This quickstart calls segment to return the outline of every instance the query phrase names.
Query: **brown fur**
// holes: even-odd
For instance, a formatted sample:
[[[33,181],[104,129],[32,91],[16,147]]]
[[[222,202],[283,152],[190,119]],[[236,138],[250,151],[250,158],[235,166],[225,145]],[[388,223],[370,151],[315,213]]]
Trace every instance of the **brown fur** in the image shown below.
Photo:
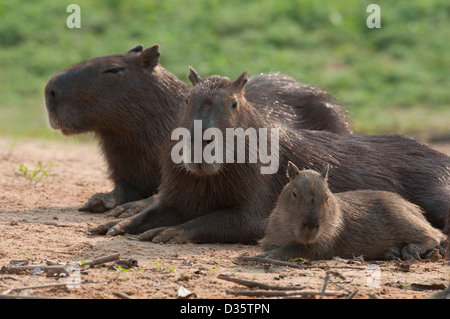
[[[171,150],[178,141],[167,139],[162,148],[160,161],[162,177],[155,204],[134,217],[118,222],[116,221],[95,227],[90,232],[112,235],[123,233],[144,233],[138,238],[158,242],[173,240],[179,242],[239,242],[250,243],[262,238],[265,230],[265,223],[285,183],[285,170],[290,159],[307,168],[324,167],[329,161],[334,169],[329,181],[330,188],[334,193],[358,189],[376,189],[396,192],[423,207],[429,220],[441,222],[449,206],[450,158],[408,137],[396,135],[374,136],[363,136],[343,135],[317,131],[293,131],[261,115],[244,96],[242,88],[247,80],[245,73],[233,82],[226,78],[216,76],[200,79],[192,69],[190,78],[194,85],[186,99],[180,118],[175,126],[191,130],[194,119],[202,120],[203,128],[216,127],[224,132],[226,128],[279,128],[280,134],[279,171],[271,175],[260,174],[261,163],[221,163],[175,164],[171,159]]]
[[[447,253],[446,257],[449,261],[450,259],[450,208],[449,206],[449,210],[446,217],[446,222],[445,227],[443,232],[447,235],[449,239],[447,243]]]
[[[438,247],[443,250],[439,245],[444,243],[446,236],[427,222],[420,207],[405,200],[397,194],[385,191],[359,190],[333,194],[329,189],[327,184],[328,166],[322,174],[311,170],[300,170],[291,162],[288,166],[288,174],[290,181],[281,192],[276,206],[269,218],[266,234],[261,243],[265,252],[262,256],[279,259],[301,258],[314,259],[330,259],[335,256],[350,258],[363,255],[365,259],[396,259],[400,256],[405,259],[414,258],[418,259],[432,249]]]
[[[64,135],[94,132],[98,138],[109,169],[110,177],[115,184],[115,188],[110,194],[95,194],[82,209],[89,211],[104,211],[123,203],[148,197],[156,192],[160,179],[158,164],[159,149],[178,118],[181,104],[189,89],[187,85],[165,69],[158,63],[160,55],[157,44],[141,52],[143,47],[139,46],[124,54],[94,58],[70,67],[52,76],[45,88],[46,106],[50,124],[55,129],[61,130]],[[252,77],[245,96],[266,116],[295,128],[327,130],[343,134],[351,134],[351,127],[344,108],[324,92],[278,73],[265,74]]]

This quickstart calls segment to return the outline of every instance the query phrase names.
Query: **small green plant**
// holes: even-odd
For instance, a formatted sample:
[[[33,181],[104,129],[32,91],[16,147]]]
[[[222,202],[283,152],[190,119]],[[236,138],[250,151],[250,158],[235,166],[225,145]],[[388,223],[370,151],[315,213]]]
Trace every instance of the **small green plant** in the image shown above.
[[[55,163],[51,162],[45,166],[43,166],[41,162],[38,162],[38,163],[34,169],[32,170],[27,167],[23,164],[18,164],[18,169],[20,170],[14,172],[15,176],[22,176],[28,179],[31,184],[34,180],[37,183],[41,182],[42,180],[50,175],[49,171],[50,169],[54,164]]]
[[[163,266],[163,264],[160,260],[156,260],[153,262],[154,268],[155,266],[155,271],[163,273],[167,273],[171,272],[176,268],[172,266],[171,267],[167,266]]]
[[[23,255],[23,259],[26,259],[26,256],[29,250],[29,247],[27,247]]]
[[[208,269],[209,272],[212,273],[219,267],[217,264],[214,264],[212,268]]]
[[[118,272],[120,273],[124,273],[130,271],[130,269],[126,268],[121,267],[123,266],[117,265],[119,266],[115,267]]]
[[[403,283],[399,283],[397,287],[397,288],[402,289],[406,289],[407,285]]]

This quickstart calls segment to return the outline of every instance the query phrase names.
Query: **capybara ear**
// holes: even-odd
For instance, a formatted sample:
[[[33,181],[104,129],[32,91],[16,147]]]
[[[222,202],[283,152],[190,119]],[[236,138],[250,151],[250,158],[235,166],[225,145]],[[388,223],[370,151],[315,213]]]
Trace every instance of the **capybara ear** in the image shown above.
[[[127,53],[138,53],[142,52],[143,48],[143,46],[141,45],[139,45],[135,47],[128,51]]]
[[[248,72],[246,69],[238,78],[234,83],[234,85],[238,91],[241,91],[247,82],[248,80],[247,74]]]
[[[188,77],[191,82],[193,85],[194,86],[201,82],[202,79],[201,78],[194,69],[193,69],[190,65],[189,70],[190,71]]]
[[[330,168],[329,163],[325,168],[321,174],[322,178],[325,180],[327,180],[329,169]]]
[[[148,48],[141,53],[140,58],[142,67],[152,69],[158,64],[160,55],[159,48],[160,47],[156,44],[149,48]]]
[[[291,180],[298,176],[300,173],[300,171],[295,164],[290,161],[289,160],[287,167],[287,169],[286,176]]]

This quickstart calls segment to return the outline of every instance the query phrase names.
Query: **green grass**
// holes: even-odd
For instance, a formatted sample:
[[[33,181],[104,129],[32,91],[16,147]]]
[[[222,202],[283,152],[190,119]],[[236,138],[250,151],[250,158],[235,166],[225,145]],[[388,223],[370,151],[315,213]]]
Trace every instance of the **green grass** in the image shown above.
[[[375,1],[381,8],[381,29],[367,29],[366,24],[366,6],[374,1],[353,0],[339,1],[275,1],[201,0],[192,2],[175,0],[97,1],[37,1],[12,0],[0,2],[0,135],[29,136],[44,138],[59,138],[60,134],[49,129],[46,120],[43,97],[45,83],[51,75],[67,66],[92,57],[125,52],[137,44],[148,46],[158,42],[162,54],[161,61],[164,66],[186,82],[187,67],[192,64],[201,75],[221,74],[233,78],[247,68],[250,75],[270,71],[280,71],[300,80],[327,90],[346,106],[357,131],[368,134],[387,133],[404,133],[416,136],[450,134],[450,43],[450,4],[447,0]],[[77,3],[81,8],[81,29],[68,29],[66,8],[69,3]]]
[[[31,182],[29,183],[35,182],[36,184],[38,183],[49,176],[50,176],[50,171],[49,173],[50,168],[55,164],[52,162],[44,166],[41,162],[38,162],[35,167],[34,169],[29,168],[22,163],[18,163],[18,171],[14,172],[15,176],[22,176],[26,178]]]

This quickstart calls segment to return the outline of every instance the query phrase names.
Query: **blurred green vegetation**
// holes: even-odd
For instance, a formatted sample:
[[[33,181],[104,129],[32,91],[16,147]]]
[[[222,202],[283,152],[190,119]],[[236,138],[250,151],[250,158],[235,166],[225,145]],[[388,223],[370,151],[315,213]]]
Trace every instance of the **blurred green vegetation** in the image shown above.
[[[44,85],[51,75],[70,65],[92,57],[125,52],[137,44],[148,46],[158,42],[162,53],[161,64],[184,81],[188,65],[193,65],[201,75],[219,74],[233,78],[247,68],[250,75],[261,72],[281,71],[303,82],[317,86],[331,93],[349,109],[351,118],[357,131],[365,134],[404,133],[419,137],[450,133],[450,2],[446,0],[321,1],[305,0],[290,1],[270,0],[259,1],[215,0],[181,1],[177,0],[93,1],[82,0],[60,1],[9,0],[0,2],[0,135],[58,138],[60,134],[52,131],[47,127],[43,96]],[[67,7],[71,2],[81,6],[81,29],[70,29],[66,27]],[[368,4],[376,2],[381,8],[381,29],[369,29],[366,25]]]

